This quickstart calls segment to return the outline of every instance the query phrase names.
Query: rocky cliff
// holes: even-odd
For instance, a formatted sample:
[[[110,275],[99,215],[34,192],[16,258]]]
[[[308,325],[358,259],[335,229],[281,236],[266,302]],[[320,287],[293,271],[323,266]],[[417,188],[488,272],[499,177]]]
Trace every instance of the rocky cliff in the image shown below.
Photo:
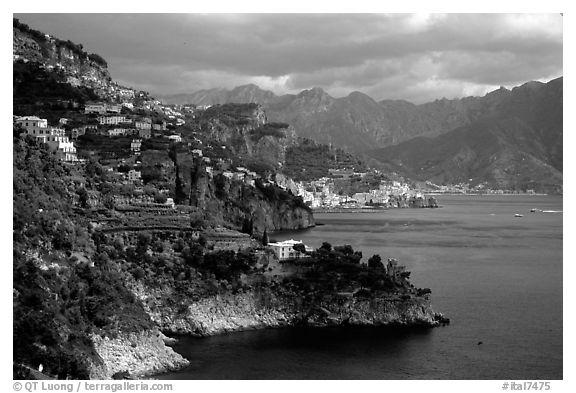
[[[225,293],[197,300],[184,301],[176,305],[171,303],[170,291],[165,289],[154,290],[141,284],[133,288],[135,294],[145,305],[152,320],[164,331],[168,333],[189,334],[201,336],[261,328],[303,325],[320,327],[343,325],[382,326],[438,326],[443,319],[441,315],[433,311],[428,298],[412,296],[404,299],[395,296],[365,298],[341,295],[333,293],[320,297],[316,297],[310,294],[295,292],[284,286],[278,285],[265,286],[237,293]]]
[[[256,160],[276,168],[280,167],[286,161],[286,152],[288,148],[297,144],[296,130],[288,124],[269,122],[263,106],[255,104],[225,104],[214,106],[201,113],[200,117],[197,121],[200,133],[208,140],[224,144],[236,155],[243,158]]]
[[[76,87],[84,87],[92,89],[100,98],[105,99],[113,98],[122,100],[133,99],[135,93],[134,89],[121,86],[113,82],[107,67],[107,63],[100,55],[86,52],[81,44],[77,44],[54,37],[33,29],[22,23],[17,19],[13,19],[13,62],[20,61],[28,63],[36,63],[48,71],[52,71],[62,74],[64,82]]]
[[[203,113],[197,123],[199,131],[196,135],[201,135],[204,139],[203,149],[208,152],[204,146],[222,144],[225,148],[222,155],[229,153],[226,157],[213,158],[209,163],[187,151],[175,152],[173,158],[175,165],[175,186],[176,202],[193,206],[206,213],[204,218],[222,225],[227,224],[240,230],[248,220],[256,233],[261,233],[265,230],[298,229],[314,226],[314,220],[310,209],[297,197],[271,184],[265,184],[260,180],[248,175],[241,178],[229,178],[230,173],[235,170],[235,166],[246,166],[250,169],[260,172],[257,176],[265,176],[268,168],[273,170],[282,166],[286,159],[286,151],[297,143],[294,129],[286,124],[268,122],[265,113],[260,105],[252,104],[237,105],[227,104],[210,108]],[[222,172],[229,172],[228,176],[224,176]]]
[[[178,170],[179,177],[176,185],[184,190],[180,193],[185,195],[189,189],[189,203],[205,213],[205,218],[219,224],[228,224],[237,229],[241,229],[247,221],[251,222],[254,233],[262,233],[266,230],[269,231],[289,229],[301,229],[310,227],[314,225],[314,219],[311,210],[303,204],[301,200],[273,185],[263,185],[259,182],[252,185],[240,180],[229,179],[221,174],[212,176],[207,173],[204,165],[196,166],[192,173],[185,170]]]
[[[92,362],[90,369],[90,379],[111,379],[123,374],[136,378],[179,369],[188,365],[190,363],[171,348],[165,345],[163,334],[156,329],[120,335],[112,338],[95,335],[91,337],[96,352],[101,362]]]

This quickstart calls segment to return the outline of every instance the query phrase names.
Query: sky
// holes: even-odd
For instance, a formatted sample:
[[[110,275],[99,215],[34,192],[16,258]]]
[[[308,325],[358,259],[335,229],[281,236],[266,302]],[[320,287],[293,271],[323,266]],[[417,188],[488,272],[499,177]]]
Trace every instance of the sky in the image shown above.
[[[295,93],[314,87],[320,87],[336,98],[358,90],[376,99],[404,99],[418,104],[441,98],[454,98],[472,95],[482,95],[501,86],[510,88],[532,80],[546,81],[563,75],[563,16],[558,14],[275,14],[13,14],[32,28],[83,45],[86,51],[99,54],[107,60],[110,73],[116,82],[158,95],[189,93],[202,89],[227,88],[252,83],[278,94]]]

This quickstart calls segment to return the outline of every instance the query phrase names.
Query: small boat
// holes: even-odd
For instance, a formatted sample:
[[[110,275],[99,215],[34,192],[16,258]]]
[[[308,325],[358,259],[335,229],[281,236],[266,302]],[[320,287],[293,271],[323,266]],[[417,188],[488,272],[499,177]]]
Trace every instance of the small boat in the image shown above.
[[[523,217],[523,215],[521,214],[515,214],[514,217]]]

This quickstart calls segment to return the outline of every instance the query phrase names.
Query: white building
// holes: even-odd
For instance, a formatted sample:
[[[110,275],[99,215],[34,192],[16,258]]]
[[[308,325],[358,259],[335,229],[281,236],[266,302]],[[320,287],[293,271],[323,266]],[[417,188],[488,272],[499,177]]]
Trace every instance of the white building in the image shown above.
[[[46,128],[48,127],[46,119],[42,119],[36,116],[24,116],[16,119],[16,124],[18,124],[28,130],[32,128]]]
[[[126,135],[127,131],[127,129],[121,128],[115,128],[113,129],[107,130],[107,134],[110,136],[121,136]]]
[[[107,112],[116,113],[120,113],[121,111],[121,105],[117,104],[107,104],[106,107]]]
[[[36,135],[36,139],[48,145],[49,150],[56,152],[58,158],[64,161],[68,162],[72,162],[77,161],[76,154],[76,149],[73,142],[70,141],[68,137],[64,136],[63,130],[50,127],[47,129],[55,131],[51,134]]]
[[[130,169],[128,173],[128,177],[129,181],[137,181],[141,179],[141,172],[133,169]]]
[[[21,124],[26,130],[26,134],[36,137],[39,141],[47,144],[49,149],[56,152],[59,159],[69,162],[76,161],[76,149],[73,143],[69,141],[69,138],[65,136],[65,130],[57,127],[49,127],[46,119],[41,119],[35,116],[27,116],[16,119],[17,124]]]
[[[101,125],[116,125],[126,123],[130,123],[130,120],[125,117],[127,116],[102,116],[98,117],[98,120]]]
[[[272,248],[279,260],[283,260],[306,257],[306,255],[294,249],[294,245],[299,244],[303,244],[303,242],[291,239],[289,240],[273,243],[269,243],[268,246]],[[314,251],[311,247],[304,245],[306,251],[309,252]]]
[[[176,143],[182,142],[182,139],[180,135],[170,135],[166,137],[171,140],[173,142],[178,142]]]
[[[73,162],[77,160],[76,155],[76,149],[73,142],[69,141],[69,137],[58,135],[51,135],[46,137],[46,144],[48,145],[49,149],[56,152],[59,159],[68,162]]]
[[[139,152],[141,151],[141,147],[142,141],[139,139],[133,139],[131,142],[131,151],[134,152]]]
[[[85,108],[85,114],[94,113],[105,114],[107,110],[107,105],[104,103],[100,103],[93,102],[89,103],[86,103]]]

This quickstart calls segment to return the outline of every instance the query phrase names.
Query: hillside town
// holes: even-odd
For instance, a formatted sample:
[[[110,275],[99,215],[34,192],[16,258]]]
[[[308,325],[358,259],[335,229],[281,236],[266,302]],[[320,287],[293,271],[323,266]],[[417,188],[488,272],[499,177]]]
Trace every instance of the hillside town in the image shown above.
[[[335,182],[347,181],[352,177],[363,178],[368,172],[357,172],[353,169],[329,169],[330,176],[310,181],[295,181],[279,173],[267,173],[259,174],[241,165],[235,165],[231,159],[221,156],[215,147],[202,141],[198,134],[183,135],[177,131],[179,127],[194,119],[196,115],[210,106],[166,106],[155,100],[141,102],[137,108],[133,102],[113,103],[104,101],[87,102],[84,107],[69,113],[67,118],[59,118],[57,125],[49,125],[47,119],[34,115],[14,116],[14,125],[21,128],[24,134],[30,135],[47,145],[61,161],[70,164],[83,164],[92,158],[103,160],[104,167],[119,183],[136,187],[136,191],[142,191],[146,182],[141,173],[145,166],[142,162],[143,144],[151,143],[167,150],[173,147],[184,149],[192,153],[196,161],[201,162],[203,170],[209,178],[220,175],[232,181],[240,181],[254,188],[257,179],[265,184],[274,184],[300,198],[312,209],[359,209],[418,207],[438,207],[434,197],[426,197],[421,191],[413,190],[408,183],[382,180],[377,188],[348,195],[338,191]],[[173,202],[173,196],[168,189],[159,189],[156,200]],[[134,203],[150,202],[150,198],[143,196],[130,201]],[[124,143],[126,150],[129,142],[129,149],[120,154],[114,150]],[[162,114],[162,120],[153,120],[154,116],[158,119]],[[134,115],[134,111],[146,115]],[[119,196],[114,199],[126,201]],[[376,169],[371,171],[380,174]],[[225,145],[217,148],[224,149]]]

